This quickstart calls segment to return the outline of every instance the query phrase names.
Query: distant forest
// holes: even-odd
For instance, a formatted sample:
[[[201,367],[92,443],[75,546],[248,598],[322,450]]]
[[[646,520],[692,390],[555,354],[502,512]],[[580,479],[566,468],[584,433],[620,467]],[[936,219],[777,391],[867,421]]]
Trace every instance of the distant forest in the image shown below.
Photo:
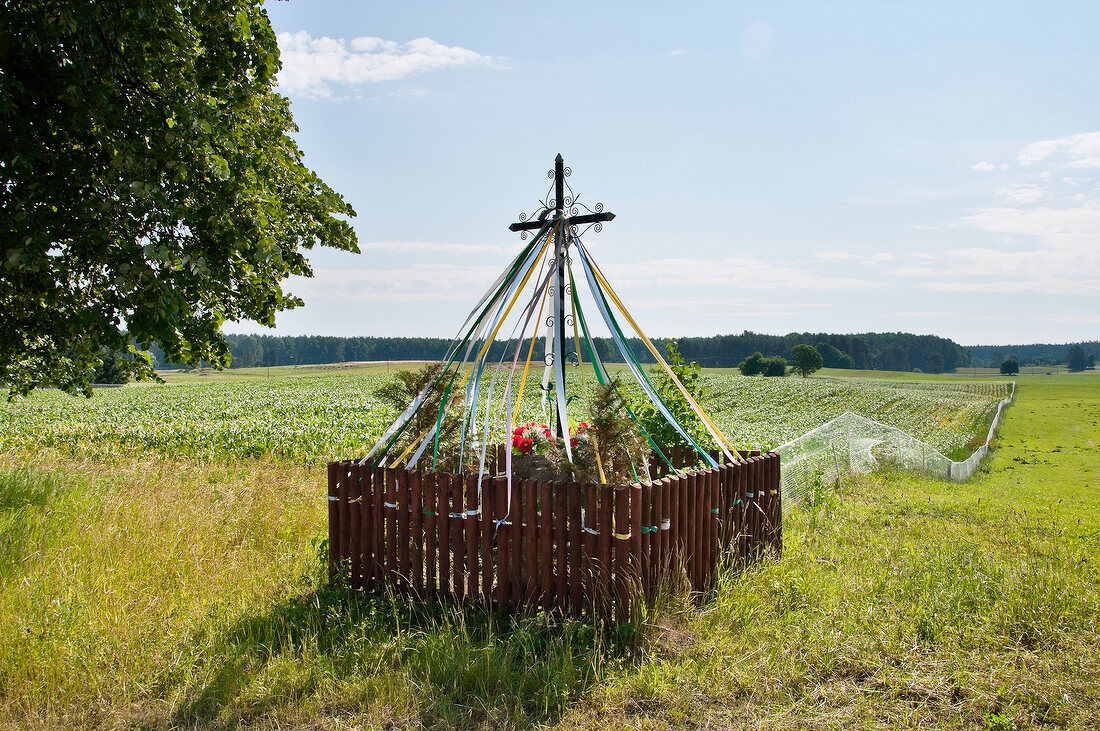
[[[734,367],[757,351],[766,357],[779,356],[790,359],[792,347],[801,343],[815,346],[822,354],[825,367],[903,371],[948,372],[971,363],[966,349],[947,338],[905,333],[869,333],[850,335],[818,333],[792,333],[780,336],[763,335],[747,331],[740,335],[680,338],[675,341],[684,357],[705,367]],[[451,341],[441,338],[353,337],[247,335],[226,335],[232,355],[232,368],[336,363],[362,361],[441,360]],[[607,362],[622,362],[609,338],[597,338],[594,342],[601,359]],[[654,359],[639,339],[629,339],[630,346],[641,362],[651,363]],[[498,340],[490,349],[491,358],[501,359],[509,344]],[[164,363],[162,351],[154,348],[153,355],[162,367],[173,367]],[[654,343],[663,353],[666,339],[654,339]],[[535,345],[535,358],[542,358],[541,342]],[[524,343],[521,357],[525,357],[530,339]]]
[[[1067,364],[1067,354],[1071,346],[1079,345],[1085,353],[1100,356],[1100,341],[1086,341],[1077,343],[992,346],[983,345],[967,347],[972,365],[982,367],[998,367],[1008,356],[1015,356],[1021,367]]]

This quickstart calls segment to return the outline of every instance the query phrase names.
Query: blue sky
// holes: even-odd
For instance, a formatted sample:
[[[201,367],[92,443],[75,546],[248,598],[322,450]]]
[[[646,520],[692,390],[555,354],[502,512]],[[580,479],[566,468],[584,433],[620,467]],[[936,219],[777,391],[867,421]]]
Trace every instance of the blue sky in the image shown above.
[[[506,226],[546,194],[547,172],[559,151],[573,171],[569,184],[590,205],[601,200],[618,218],[584,240],[626,303],[650,336],[741,333],[904,331],[944,335],[964,344],[1077,341],[1100,335],[1100,2],[1078,3],[729,3],[435,2],[367,3],[282,0],[265,5],[283,50],[280,90],[290,97],[306,162],[354,205],[361,255],[317,250],[311,255],[316,277],[289,283],[308,304],[278,317],[277,334],[452,336],[473,304],[521,245]],[[264,331],[249,322],[226,327],[235,333]]]

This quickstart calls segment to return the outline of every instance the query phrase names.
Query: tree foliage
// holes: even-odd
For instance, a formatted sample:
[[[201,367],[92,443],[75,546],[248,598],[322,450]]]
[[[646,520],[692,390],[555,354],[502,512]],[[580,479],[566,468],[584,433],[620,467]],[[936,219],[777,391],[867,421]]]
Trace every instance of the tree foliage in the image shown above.
[[[851,357],[834,346],[823,342],[818,342],[815,347],[822,357],[823,367],[833,368],[848,369],[854,368],[854,363]]]
[[[1083,371],[1086,366],[1086,355],[1084,349],[1079,345],[1071,345],[1068,349],[1066,355],[1066,360],[1067,366],[1070,371]]]
[[[754,353],[741,362],[738,367],[742,375],[747,376],[755,376],[763,373],[765,369],[765,358],[759,351]]]
[[[1006,375],[1014,375],[1019,373],[1020,367],[1018,359],[1014,357],[1010,356],[1003,361],[1000,365],[1000,373]]]
[[[800,344],[792,347],[792,362],[795,370],[801,374],[803,378],[820,369],[823,364],[823,358],[820,352],[815,348],[809,345],[804,344]]]
[[[698,443],[704,438],[705,428],[688,401],[673,381],[663,370],[653,369],[651,380],[658,395],[667,407],[669,412],[692,438]],[[648,399],[640,399],[636,404],[635,412],[642,430],[663,450],[675,447],[690,449],[690,445]],[[674,341],[666,341],[667,361],[670,369],[694,400],[698,403],[701,390],[701,368],[697,362],[686,362]]]
[[[763,373],[764,377],[785,377],[787,374],[787,360],[781,356],[774,356],[765,360],[765,365]]]
[[[100,364],[95,368],[93,380],[95,384],[111,384],[115,385],[128,383],[130,379],[130,374],[125,362],[127,358],[125,354],[104,348],[99,353]]]
[[[742,375],[749,376],[761,375],[773,377],[784,377],[787,372],[787,360],[781,356],[776,356],[765,358],[760,352],[756,352],[740,363],[738,367]]]
[[[312,274],[303,251],[319,244],[357,252],[355,235],[344,217],[355,215],[350,206],[303,164],[300,150],[289,134],[295,131],[288,100],[273,91],[280,60],[274,33],[258,1],[130,0],[91,3],[59,0],[18,0],[0,5],[0,220],[5,235],[0,260],[0,380],[16,394],[43,384],[85,390],[102,348],[131,353],[127,369],[149,371],[137,347],[160,346],[167,361],[227,365],[230,353],[220,330],[223,321],[245,319],[272,326],[276,312],[302,304],[280,284],[287,276]]]

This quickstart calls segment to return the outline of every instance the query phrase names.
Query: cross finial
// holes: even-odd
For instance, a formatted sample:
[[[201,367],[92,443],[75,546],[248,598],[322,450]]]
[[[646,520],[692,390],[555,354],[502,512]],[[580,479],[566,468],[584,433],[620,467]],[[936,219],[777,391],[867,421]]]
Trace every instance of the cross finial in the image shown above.
[[[595,213],[579,215],[564,216],[566,208],[564,198],[565,178],[568,174],[568,170],[564,166],[564,160],[560,152],[555,159],[555,167],[553,172],[554,182],[554,198],[552,206],[544,204],[544,209],[542,213],[532,219],[519,221],[510,225],[509,229],[514,232],[534,230],[540,229],[545,223],[548,214],[553,211],[555,218],[560,218],[566,227],[596,223],[613,220],[616,214],[602,210],[602,204],[597,204]],[[595,231],[599,231],[601,227],[597,226]]]

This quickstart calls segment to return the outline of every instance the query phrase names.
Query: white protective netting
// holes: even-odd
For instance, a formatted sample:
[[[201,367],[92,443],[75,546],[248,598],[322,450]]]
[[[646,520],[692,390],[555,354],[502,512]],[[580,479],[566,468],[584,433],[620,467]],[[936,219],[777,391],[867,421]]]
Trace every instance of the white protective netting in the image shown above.
[[[1010,395],[999,403],[985,441],[969,458],[963,461],[953,461],[928,444],[899,429],[848,412],[777,448],[781,456],[781,477],[783,504],[792,504],[803,499],[818,486],[835,484],[846,474],[861,474],[869,472],[881,463],[889,463],[956,481],[964,481],[972,475],[986,454],[1004,408],[1014,400],[1015,388],[1014,383]]]

